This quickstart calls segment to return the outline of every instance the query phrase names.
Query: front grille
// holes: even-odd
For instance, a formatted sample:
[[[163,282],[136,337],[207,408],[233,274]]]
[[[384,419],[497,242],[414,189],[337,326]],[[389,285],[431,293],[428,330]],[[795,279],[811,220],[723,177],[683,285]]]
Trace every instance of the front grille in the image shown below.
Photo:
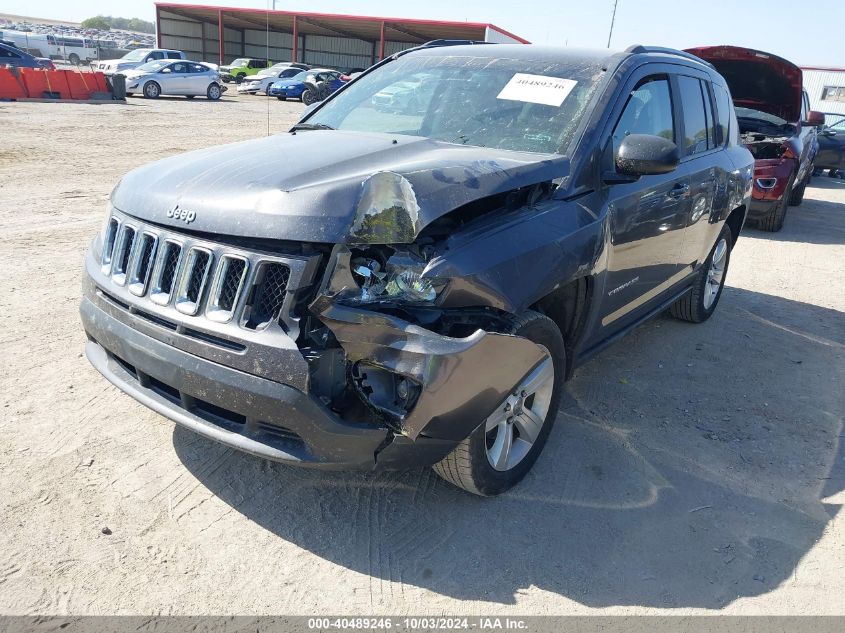
[[[137,239],[130,262],[128,276],[128,285],[129,291],[138,296],[143,296],[146,290],[154,254],[157,244],[157,239],[155,235],[145,232]]]
[[[188,252],[185,265],[182,271],[175,303],[176,309],[185,314],[194,315],[198,312],[203,292],[207,281],[212,259],[210,251],[195,246]]]
[[[282,264],[265,264],[260,271],[262,281],[257,287],[251,306],[250,316],[245,327],[253,329],[263,326],[274,320],[278,319],[287,289],[290,273],[288,267]]]
[[[180,244],[171,240],[167,240],[164,244],[163,252],[158,259],[153,276],[154,281],[150,297],[152,301],[161,305],[165,305],[169,302],[173,288],[176,275],[181,260],[182,248]]]
[[[135,228],[129,225],[123,225],[115,248],[112,256],[113,260],[112,267],[112,278],[117,285],[125,285],[127,267],[130,257],[136,233]]]
[[[295,334],[298,321],[287,307],[294,291],[312,282],[318,256],[287,256],[248,252],[238,245],[212,243],[135,220],[115,211],[106,224],[100,266],[104,279],[99,283],[118,305],[123,305],[152,322],[168,325],[170,330],[182,324],[181,332],[189,326],[199,333],[203,329],[183,317],[203,318],[216,324],[215,329],[226,326],[237,340],[236,329],[260,330],[280,326],[290,334]],[[108,288],[110,283],[123,288]]]

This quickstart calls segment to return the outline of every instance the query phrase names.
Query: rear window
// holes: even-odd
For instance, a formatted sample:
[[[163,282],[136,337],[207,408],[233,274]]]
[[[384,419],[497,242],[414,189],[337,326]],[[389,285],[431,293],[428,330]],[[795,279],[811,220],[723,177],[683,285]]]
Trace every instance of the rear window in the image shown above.
[[[716,103],[718,124],[717,129],[717,140],[720,145],[724,145],[728,139],[730,134],[730,112],[732,105],[727,91],[721,86],[714,84],[713,87]]]
[[[684,145],[687,156],[708,150],[708,127],[701,81],[695,78],[686,76],[677,76],[682,107],[684,126]]]

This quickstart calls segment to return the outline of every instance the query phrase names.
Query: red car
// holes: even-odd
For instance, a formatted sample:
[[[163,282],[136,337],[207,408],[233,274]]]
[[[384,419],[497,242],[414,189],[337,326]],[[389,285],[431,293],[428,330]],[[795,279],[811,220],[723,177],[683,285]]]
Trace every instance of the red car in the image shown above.
[[[696,47],[687,51],[711,63],[726,80],[731,92],[736,111],[742,143],[750,150],[755,159],[753,194],[748,219],[756,221],[761,230],[778,231],[782,228],[788,205],[800,206],[807,185],[813,173],[815,157],[818,151],[817,126],[824,125],[824,114],[809,109],[809,101],[802,87],[803,78],[801,69],[789,61],[771,54],[751,49],[730,46]]]

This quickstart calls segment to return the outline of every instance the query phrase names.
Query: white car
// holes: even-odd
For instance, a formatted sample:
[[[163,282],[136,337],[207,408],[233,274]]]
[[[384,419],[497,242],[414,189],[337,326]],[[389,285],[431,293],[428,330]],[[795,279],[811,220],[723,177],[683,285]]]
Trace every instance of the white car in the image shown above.
[[[286,64],[277,64],[272,67],[261,71],[252,77],[244,79],[237,87],[238,94],[254,94],[263,93],[266,95],[271,84],[280,79],[286,79],[301,73],[304,69]]]
[[[227,87],[222,85],[218,71],[202,63],[186,61],[161,60],[146,63],[133,70],[122,73],[125,77],[127,97],[138,92],[147,98],[157,98],[161,95],[183,95],[190,99],[196,96],[205,96],[210,100],[218,100]]]
[[[184,52],[170,49],[152,49],[146,48],[133,50],[129,52],[120,59],[109,60],[105,60],[92,64],[95,70],[100,71],[109,76],[119,72],[122,73],[136,68],[146,63],[158,60],[185,60],[186,56]]]

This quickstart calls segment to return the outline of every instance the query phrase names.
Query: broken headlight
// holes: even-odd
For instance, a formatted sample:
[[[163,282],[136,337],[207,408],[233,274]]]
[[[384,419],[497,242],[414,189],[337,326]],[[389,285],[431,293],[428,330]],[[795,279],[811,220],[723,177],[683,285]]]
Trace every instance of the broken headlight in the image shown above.
[[[351,262],[351,272],[360,290],[360,294],[350,299],[357,303],[389,302],[406,303],[433,303],[444,286],[446,281],[425,276],[426,262],[407,254],[397,253],[382,263],[378,258],[365,256],[355,257]]]

